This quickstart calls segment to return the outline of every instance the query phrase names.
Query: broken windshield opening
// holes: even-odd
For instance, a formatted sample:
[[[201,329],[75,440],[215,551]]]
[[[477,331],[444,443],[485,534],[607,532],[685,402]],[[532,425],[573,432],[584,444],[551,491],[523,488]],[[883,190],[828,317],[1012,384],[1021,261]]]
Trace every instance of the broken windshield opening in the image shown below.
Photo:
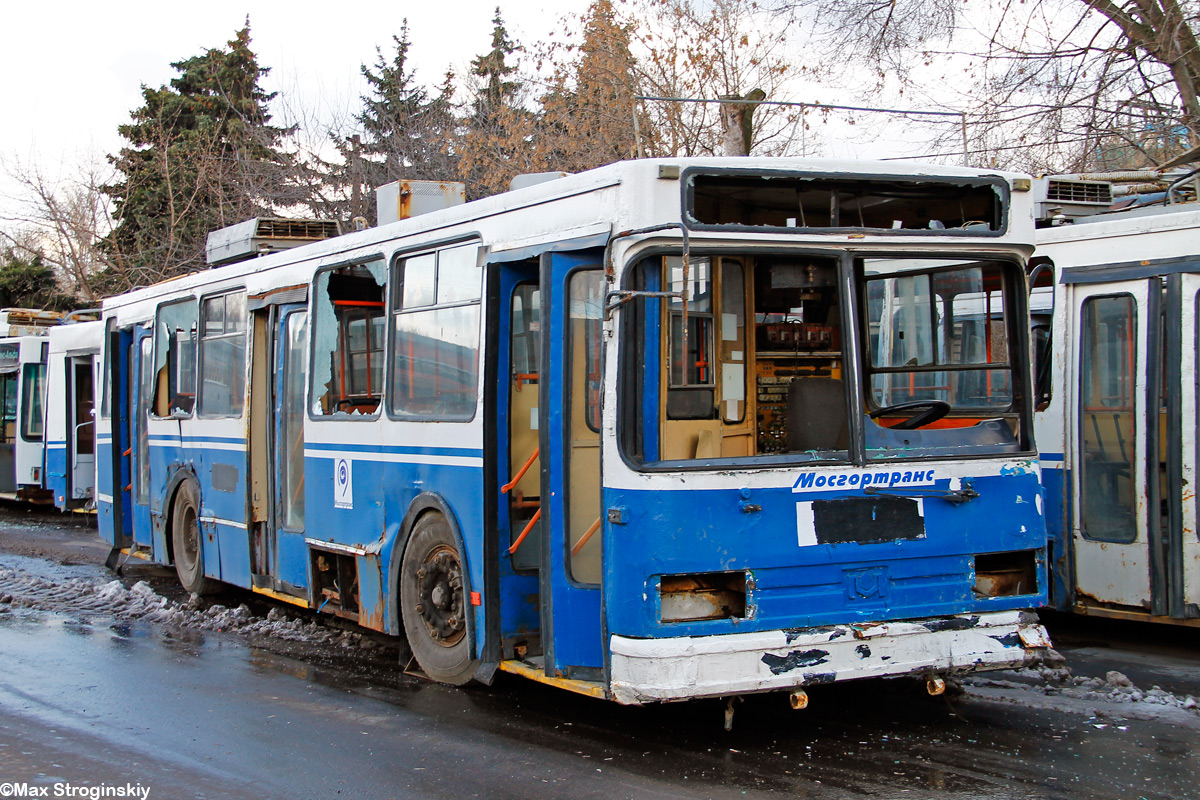
[[[867,178],[742,175],[735,174],[695,175],[689,178],[688,219],[701,226],[760,227],[811,230],[881,230],[901,233],[936,232],[942,235],[958,231],[973,235],[1002,232],[1007,190],[1000,179],[974,178],[961,181]]]
[[[632,290],[664,293],[627,304],[623,312],[623,375],[637,375],[622,391],[622,441],[643,462],[764,459],[804,462],[850,462],[861,451],[869,458],[902,458],[1011,452],[1022,448],[1020,360],[1014,356],[1011,290],[1018,266],[1001,262],[911,258],[871,258],[854,261],[828,253],[728,254],[693,256],[686,268],[678,255],[644,257],[632,273]],[[857,303],[845,296],[841,276],[852,269],[857,277]],[[859,367],[844,354],[852,334],[859,342]]]

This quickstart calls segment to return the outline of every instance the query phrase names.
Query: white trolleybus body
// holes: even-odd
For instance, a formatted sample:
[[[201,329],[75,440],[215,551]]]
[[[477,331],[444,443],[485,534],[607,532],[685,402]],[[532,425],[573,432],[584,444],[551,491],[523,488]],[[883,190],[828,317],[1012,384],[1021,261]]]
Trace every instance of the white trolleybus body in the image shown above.
[[[33,502],[46,502],[48,498],[44,490],[44,441],[43,434],[45,389],[44,381],[48,349],[47,331],[59,324],[62,315],[57,312],[17,308],[0,309],[0,397],[3,401],[0,423],[0,497]]]
[[[1058,609],[1085,614],[1200,625],[1200,547],[1196,494],[1198,305],[1200,298],[1200,205],[1194,202],[1137,206],[1123,211],[1109,211],[1114,187],[1104,182],[1051,179],[1049,204],[1057,224],[1039,229],[1031,282],[1035,348],[1045,351],[1038,360],[1038,410],[1035,417],[1042,462],[1054,579],[1052,602]],[[1090,200],[1093,208],[1071,208],[1073,200]]]
[[[937,675],[1017,665],[1048,642],[1029,610],[1046,599],[1045,542],[1033,432],[1024,269],[1033,236],[1028,178],[948,168],[748,158],[627,162],[190,276],[105,301],[105,398],[98,424],[100,528],[114,548],[175,565],[185,586],[198,592],[217,579],[406,638],[424,672],[443,682],[488,681],[497,668],[624,703],[735,695],[873,676]]]
[[[44,432],[45,436],[45,489],[49,492],[56,507],[61,510],[94,510],[96,470],[95,445],[95,389],[99,372],[99,355],[104,327],[97,314],[76,314],[65,317],[62,324],[50,329],[48,337],[48,357],[45,380],[46,391]]]

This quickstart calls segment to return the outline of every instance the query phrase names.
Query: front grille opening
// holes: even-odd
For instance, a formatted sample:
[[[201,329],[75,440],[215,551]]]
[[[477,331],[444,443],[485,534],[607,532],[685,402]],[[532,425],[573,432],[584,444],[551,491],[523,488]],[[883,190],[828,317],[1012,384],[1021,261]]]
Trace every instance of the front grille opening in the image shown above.
[[[714,572],[664,576],[660,579],[660,597],[661,619],[663,623],[736,618],[746,618],[746,574],[742,572]]]
[[[1032,594],[1038,591],[1037,576],[1037,562],[1036,551],[1030,550],[976,555],[974,593],[977,597],[1005,597]]]

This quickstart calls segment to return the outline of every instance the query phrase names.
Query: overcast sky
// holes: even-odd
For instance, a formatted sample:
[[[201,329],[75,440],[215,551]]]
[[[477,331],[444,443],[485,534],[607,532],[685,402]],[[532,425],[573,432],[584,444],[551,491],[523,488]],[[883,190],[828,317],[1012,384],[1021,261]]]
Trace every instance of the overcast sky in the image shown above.
[[[388,55],[392,40],[407,16],[412,42],[410,61],[422,83],[438,84],[449,65],[457,70],[489,47],[495,0],[439,0],[420,2],[315,2],[311,0],[264,2],[209,0],[199,3],[174,2],[17,0],[4,3],[3,35],[0,39],[0,106],[4,111],[0,132],[0,158],[40,163],[46,170],[89,153],[113,153],[122,144],[116,130],[141,103],[141,85],[161,86],[177,74],[169,64],[225,44],[249,15],[254,47],[261,65],[273,69],[265,85],[270,89],[292,94],[309,110],[352,106],[364,87],[358,70],[363,62],[374,64],[376,45]],[[587,0],[505,0],[499,4],[510,33],[521,42],[542,39],[564,15],[586,9]]]

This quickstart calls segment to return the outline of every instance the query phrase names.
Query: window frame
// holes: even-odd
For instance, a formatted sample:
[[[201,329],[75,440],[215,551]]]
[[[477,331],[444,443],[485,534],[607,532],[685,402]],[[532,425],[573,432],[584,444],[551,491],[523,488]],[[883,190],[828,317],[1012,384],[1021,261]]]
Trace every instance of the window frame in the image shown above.
[[[385,343],[383,355],[384,362],[381,366],[382,381],[379,391],[379,402],[374,411],[368,414],[340,414],[334,413],[322,414],[314,412],[314,403],[318,398],[315,383],[317,372],[315,368],[318,342],[317,330],[319,319],[317,304],[322,301],[319,286],[321,277],[341,270],[367,266],[380,261],[386,268],[388,263],[383,253],[374,253],[324,267],[315,271],[309,286],[308,321],[308,356],[305,380],[305,413],[307,418],[316,421],[361,422],[381,419],[382,410],[387,404],[388,348]],[[382,285],[377,285],[383,297],[383,318],[387,321],[389,298],[391,294],[391,271],[388,267]],[[340,324],[337,333],[337,339],[343,338]]]
[[[247,307],[246,288],[238,287],[223,290],[199,297],[197,309],[197,340],[195,360],[196,364],[196,391],[195,414],[197,418],[210,419],[241,419],[245,417],[247,402],[249,350],[250,316]],[[238,413],[212,413],[206,410],[203,374],[204,352],[207,343],[217,340],[225,341],[238,336],[242,338],[242,387]],[[207,303],[219,298],[225,299],[222,320],[222,333],[213,335],[207,334],[205,328],[207,322],[205,314]],[[242,329],[228,333],[229,308],[228,297],[241,294],[243,298],[242,305],[245,312],[241,319]]]
[[[975,249],[941,252],[924,249],[909,251],[820,247],[803,243],[794,246],[758,247],[745,242],[727,246],[693,247],[690,255],[741,260],[744,281],[754,280],[748,259],[776,256],[825,258],[837,263],[842,333],[842,360],[849,406],[865,407],[867,388],[864,372],[869,336],[866,282],[856,265],[863,259],[898,257],[947,261],[996,263],[1002,268],[1006,304],[1005,327],[1009,349],[1007,367],[1012,373],[1013,398],[1008,410],[983,409],[990,417],[1011,416],[1020,422],[1013,451],[993,449],[955,454],[952,458],[966,460],[1024,457],[1033,455],[1033,407],[1030,382],[1019,365],[1027,366],[1029,335],[1013,323],[1029,303],[1024,284],[1024,264],[1016,253],[993,253]],[[647,339],[646,324],[653,316],[661,330],[669,316],[662,310],[650,313],[647,307],[657,301],[649,297],[625,304],[616,330],[617,348],[617,451],[622,462],[635,473],[717,472],[731,468],[758,470],[852,465],[876,469],[882,461],[869,457],[864,421],[851,411],[848,417],[849,447],[844,458],[806,460],[787,454],[766,454],[706,459],[663,459],[660,440],[655,442],[653,460],[646,456],[646,414],[655,411],[655,426],[665,419],[663,407],[666,380],[653,390],[658,396],[656,409],[645,393],[643,367],[648,349],[662,346]],[[664,245],[631,251],[620,270],[622,291],[666,291],[660,266],[654,286],[642,286],[644,260],[681,254],[677,246]],[[951,456],[933,449],[893,460],[905,464],[945,461]]]
[[[1088,459],[1083,457],[1087,443],[1084,435],[1079,436],[1078,443],[1078,528],[1080,537],[1089,542],[1119,545],[1136,544],[1142,535],[1137,522],[1138,460],[1136,449],[1139,433],[1139,394],[1137,386],[1139,377],[1139,355],[1149,359],[1149,354],[1139,353],[1139,327],[1142,323],[1137,295],[1129,291],[1116,291],[1102,294],[1090,294],[1082,298],[1079,308],[1079,350],[1080,354],[1078,395],[1071,421],[1077,431],[1087,431],[1084,421],[1092,383],[1091,366],[1100,360],[1094,352],[1097,342],[1089,333],[1088,324],[1089,313],[1100,301],[1118,300],[1127,302],[1130,313],[1125,317],[1130,338],[1127,343],[1129,359],[1125,377],[1129,408],[1127,412],[1132,426],[1130,467],[1128,478],[1134,518],[1130,538],[1105,538],[1089,532],[1085,515],[1087,510],[1083,492],[1088,473]]]
[[[388,270],[391,287],[386,315],[386,351],[384,383],[388,389],[384,394],[383,406],[388,420],[400,422],[432,422],[469,423],[475,420],[480,411],[481,367],[485,339],[482,328],[486,322],[483,305],[485,269],[480,257],[483,250],[482,242],[476,237],[455,239],[409,250],[398,250],[392,254]],[[474,387],[471,413],[467,415],[425,414],[407,414],[397,410],[395,392],[391,390],[395,383],[398,360],[395,356],[397,345],[397,321],[399,317],[429,314],[460,308],[474,308],[476,316],[473,337],[475,354],[474,361]],[[441,253],[459,248],[474,248],[477,289],[472,299],[440,302]],[[404,308],[402,304],[404,285],[401,270],[404,262],[434,254],[434,271],[433,302]]]
[[[863,268],[868,260],[883,257],[873,253],[857,253],[852,256],[860,310],[859,333],[861,343],[860,372],[864,407],[872,412],[888,406],[881,406],[875,401],[872,380],[875,375],[911,375],[949,373],[968,374],[1007,371],[1012,392],[1010,403],[1006,407],[954,405],[954,411],[983,413],[992,416],[1021,416],[1021,399],[1029,393],[1020,391],[1019,349],[1022,341],[1012,319],[1019,299],[1017,288],[1011,285],[1011,278],[1004,267],[1006,260],[1000,257],[946,254],[935,256],[919,254],[901,254],[914,261],[925,259],[932,261],[948,260],[947,255],[959,262],[950,266],[909,270],[878,276],[867,276]],[[981,266],[994,265],[1000,270],[1003,327],[1005,332],[1007,360],[957,363],[938,360],[938,345],[943,343],[935,338],[930,341],[934,360],[927,364],[893,366],[875,365],[870,333],[869,283],[908,276],[924,276],[928,278],[931,297],[935,296],[935,275],[968,269],[971,261]],[[940,314],[939,302],[930,302],[932,315]],[[930,328],[935,331],[940,327],[933,323]],[[906,311],[915,307],[907,306],[899,310]]]
[[[187,296],[160,302],[155,309],[152,332],[153,346],[152,366],[153,370],[152,389],[153,399],[149,406],[150,419],[190,419],[195,417],[196,407],[196,384],[197,360],[195,350],[199,340],[199,300],[196,296]],[[173,361],[171,357],[171,348],[168,344],[167,353],[163,354],[163,367],[158,366],[159,354],[159,329],[162,312],[165,308],[190,304],[194,305],[193,324],[194,341],[191,366],[192,392],[192,406],[187,412],[176,412],[171,410],[172,389],[179,387],[171,384],[183,374],[178,369],[178,357]],[[158,371],[164,367],[167,369],[168,413],[162,416],[156,413],[155,407],[159,390]]]
[[[20,423],[18,427],[21,440],[33,443],[43,442],[45,438],[46,405],[45,388],[47,373],[47,362],[27,362],[22,365],[20,373],[21,383],[19,392],[20,406],[18,413]],[[40,427],[37,436],[32,435],[29,430],[29,424],[32,420],[29,410],[33,407],[33,400],[30,396],[31,386],[31,375],[38,373],[37,387],[41,396],[36,400],[40,413],[38,420]]]

